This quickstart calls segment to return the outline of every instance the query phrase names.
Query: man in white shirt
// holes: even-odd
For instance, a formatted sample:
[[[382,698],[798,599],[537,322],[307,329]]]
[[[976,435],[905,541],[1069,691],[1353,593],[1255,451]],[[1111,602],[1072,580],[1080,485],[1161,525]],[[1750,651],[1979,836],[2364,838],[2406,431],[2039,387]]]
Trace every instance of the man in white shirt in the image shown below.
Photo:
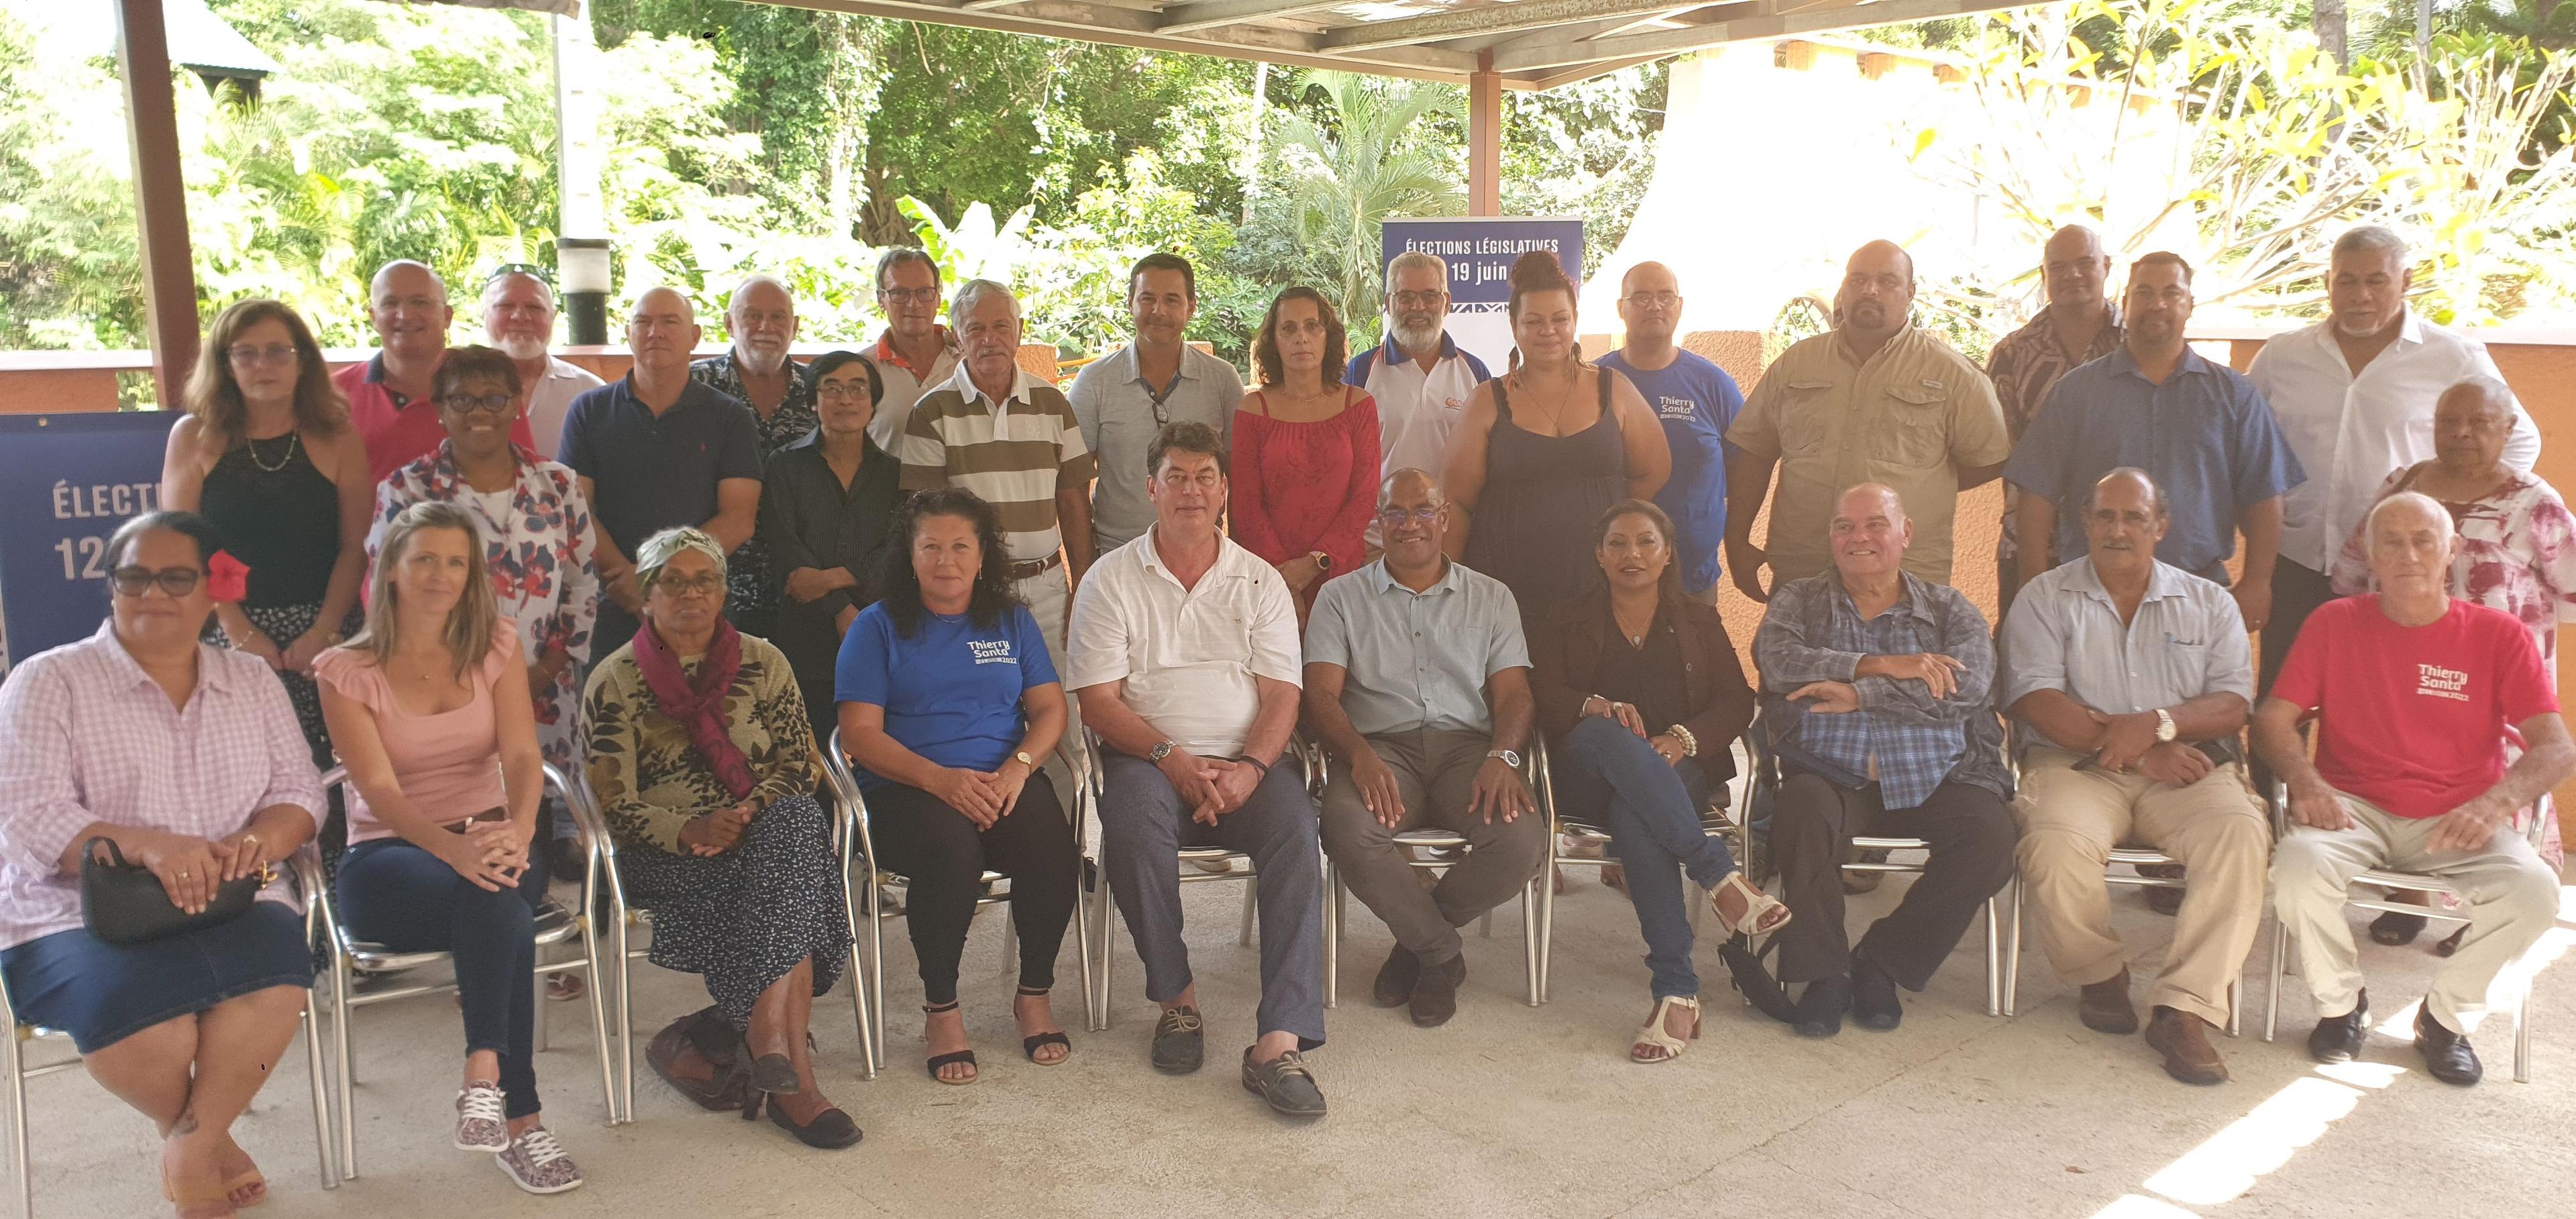
[[[1196,1071],[1203,1060],[1204,1030],[1182,933],[1178,853],[1184,847],[1219,847],[1248,854],[1255,865],[1263,996],[1256,1015],[1257,1040],[1242,1056],[1242,1082],[1285,1116],[1321,1117],[1325,1101],[1300,1053],[1323,1044],[1321,881],[1317,811],[1295,766],[1284,758],[1300,710],[1300,651],[1294,602],[1275,569],[1217,532],[1227,500],[1226,449],[1204,424],[1176,423],[1158,435],[1148,454],[1155,522],[1144,535],[1102,557],[1076,591],[1064,679],[1102,743],[1102,862],[1147,974],[1147,994],[1163,1008],[1152,1041],[1151,1063],[1166,1074]]]
[[[522,408],[540,455],[555,460],[561,445],[563,425],[574,398],[605,383],[596,374],[551,355],[548,350],[554,336],[557,305],[551,286],[527,264],[504,264],[487,279],[482,292],[483,323],[490,341],[517,364],[522,386]]]
[[[937,264],[919,247],[899,246],[889,249],[878,261],[875,274],[877,303],[890,323],[869,351],[884,387],[867,432],[882,450],[898,454],[914,404],[926,392],[953,378],[961,353],[954,333],[937,322],[942,298],[942,280]]]
[[[2387,228],[2367,224],[2345,232],[2332,247],[2328,279],[2330,315],[2317,324],[2270,339],[2254,359],[2246,374],[2264,395],[2309,480],[2286,493],[2279,560],[2274,567],[2272,612],[2261,642],[2260,688],[2267,692],[2302,624],[2313,609],[2334,597],[2325,572],[2371,505],[2372,494],[2391,471],[2434,457],[2433,416],[2441,392],[2472,374],[2502,378],[2482,342],[2415,316],[2404,300],[2412,278],[2405,241]],[[2517,470],[2530,470],[2540,451],[2540,435],[2519,403],[2509,403],[2512,419],[2503,460]]]
[[[1475,387],[1491,376],[1478,357],[1459,348],[1444,332],[1450,301],[1446,261],[1426,252],[1408,251],[1390,261],[1386,277],[1386,341],[1352,357],[1343,382],[1363,389],[1374,398],[1381,427],[1381,481],[1406,467],[1424,470],[1438,479],[1443,473],[1449,437]],[[1372,520],[1364,534],[1372,552],[1380,546],[1380,527]]]

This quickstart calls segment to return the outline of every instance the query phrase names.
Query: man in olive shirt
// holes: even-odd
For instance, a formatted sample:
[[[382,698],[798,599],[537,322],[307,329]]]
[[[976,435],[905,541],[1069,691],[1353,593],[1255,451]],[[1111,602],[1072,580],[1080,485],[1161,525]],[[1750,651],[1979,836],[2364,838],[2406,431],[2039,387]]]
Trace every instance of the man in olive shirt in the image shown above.
[[[1997,477],[2011,447],[1992,383],[1974,364],[1909,319],[1915,275],[1910,255],[1891,242],[1873,241],[1852,254],[1835,300],[1836,329],[1792,346],[1769,367],[1725,437],[1739,452],[1729,461],[1725,565],[1740,590],[1757,602],[1768,600],[1758,569],[1769,563],[1776,582],[1815,576],[1830,567],[1827,524],[1841,491],[1864,482],[1888,485],[1911,507],[1915,533],[1904,567],[1924,581],[1951,583],[1953,518],[1957,493]],[[1772,507],[1769,553],[1754,545],[1750,532],[1777,466],[1781,490]]]

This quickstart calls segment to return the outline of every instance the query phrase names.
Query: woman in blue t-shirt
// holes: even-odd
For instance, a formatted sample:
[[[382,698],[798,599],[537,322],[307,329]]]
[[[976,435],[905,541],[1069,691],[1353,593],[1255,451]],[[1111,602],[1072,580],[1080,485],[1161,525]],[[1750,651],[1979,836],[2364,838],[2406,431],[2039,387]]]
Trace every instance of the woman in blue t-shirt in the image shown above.
[[[1015,1014],[1028,1060],[1048,1067],[1065,1061],[1071,1045],[1050,1011],[1054,964],[1077,897],[1078,849],[1073,829],[1039,763],[1056,747],[1069,719],[1064,694],[1035,620],[1013,596],[997,509],[964,489],[942,489],[919,494],[896,513],[879,583],[882,598],[856,617],[839,652],[836,686],[842,742],[859,766],[873,840],[885,867],[908,878],[907,917],[924,987],[929,1074],[940,1083],[967,1084],[978,1077],[956,996],[958,965],[986,870],[1007,875],[1022,962]]]

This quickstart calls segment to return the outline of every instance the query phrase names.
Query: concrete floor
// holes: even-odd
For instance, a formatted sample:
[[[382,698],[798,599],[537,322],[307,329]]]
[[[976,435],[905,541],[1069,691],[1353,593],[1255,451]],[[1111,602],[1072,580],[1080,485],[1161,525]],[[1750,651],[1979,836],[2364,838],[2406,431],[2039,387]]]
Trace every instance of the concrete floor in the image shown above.
[[[605,1129],[584,1004],[553,1004],[554,1046],[540,1061],[552,1126],[588,1174],[585,1188],[547,1200],[518,1193],[486,1158],[446,1147],[459,1040],[451,1004],[434,996],[366,1009],[359,1018],[361,1178],[327,1194],[317,1188],[300,1048],[237,1131],[274,1183],[265,1219],[344,1215],[743,1216],[1129,1215],[1964,1216],[2505,1216],[2565,1214],[2576,1189],[2566,1138],[2576,1120],[2576,971],[2563,963],[2540,974],[2536,1083],[2510,1082],[2511,1019],[2499,1014],[2477,1040],[2491,1078],[2466,1091],[2430,1081],[2402,1036],[2374,1035],[2362,1063],[2319,1069],[2303,1053],[2310,1004],[2292,979],[2277,1044],[2259,1040],[2268,926],[2248,968],[2247,1037],[2221,1043],[2235,1081],[2204,1090],[2171,1083],[2138,1038],[2111,1039],[2080,1027],[2071,995],[2030,945],[2016,1019],[1985,1017],[1976,933],[1890,1034],[1850,1027],[1835,1041],[1807,1042],[1734,1002],[1713,949],[1700,953],[1712,1003],[1705,1037],[1678,1063],[1635,1067],[1622,1054],[1647,1005],[1640,947],[1626,900],[1582,874],[1560,904],[1554,996],[1544,1009],[1524,1006],[1516,907],[1506,907],[1490,941],[1469,936],[1470,974],[1455,1021],[1429,1032],[1367,1004],[1367,986],[1390,941],[1355,902],[1331,1044],[1312,1057],[1334,1113],[1314,1125],[1277,1121],[1237,1084],[1232,1058],[1249,1039],[1255,958],[1233,944],[1235,886],[1190,885],[1193,948],[1210,1024],[1209,1066],[1193,1078],[1160,1077],[1144,1064],[1152,1011],[1121,928],[1115,1030],[1084,1035],[1070,943],[1057,1007],[1076,1037],[1069,1063],[1040,1069],[1019,1058],[1009,1018],[997,912],[978,921],[963,992],[986,1072],[972,1088],[935,1085],[919,1068],[918,989],[900,922],[888,925],[894,1032],[888,1073],[864,1083],[846,994],[817,1004],[826,1088],[869,1132],[859,1148],[814,1153],[773,1127],[695,1110],[638,1065],[636,1123]],[[30,1084],[37,1214],[51,1217],[167,1214],[156,1196],[150,1129],[78,1072]],[[2433,965],[2430,934],[2414,948],[2366,950],[2382,1021],[2399,1031]],[[695,980],[638,965],[637,1022],[646,1031],[705,1001]],[[2168,926],[2132,892],[2117,899],[2120,923],[2150,975]],[[2541,950],[2554,957],[2576,942],[2576,888],[2567,915]],[[1854,900],[1854,925],[1886,908],[1905,882],[1893,878],[1879,895]]]

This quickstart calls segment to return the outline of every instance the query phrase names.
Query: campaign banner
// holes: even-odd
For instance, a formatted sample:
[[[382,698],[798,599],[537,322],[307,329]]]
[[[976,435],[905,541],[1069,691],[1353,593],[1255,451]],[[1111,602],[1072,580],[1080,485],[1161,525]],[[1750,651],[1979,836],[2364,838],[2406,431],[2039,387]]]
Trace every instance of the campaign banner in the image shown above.
[[[148,412],[0,415],[0,629],[0,672],[11,662],[95,633],[108,606],[106,540],[123,521],[158,507],[158,487],[168,432],[180,412]]]
[[[1390,261],[1403,252],[1420,251],[1436,255],[1448,263],[1451,304],[1446,329],[1456,344],[1474,354],[1498,375],[1504,370],[1513,346],[1507,314],[1511,264],[1523,253],[1538,248],[1554,253],[1579,294],[1584,277],[1582,220],[1574,218],[1444,217],[1440,218],[1391,218],[1382,223],[1384,259]]]

